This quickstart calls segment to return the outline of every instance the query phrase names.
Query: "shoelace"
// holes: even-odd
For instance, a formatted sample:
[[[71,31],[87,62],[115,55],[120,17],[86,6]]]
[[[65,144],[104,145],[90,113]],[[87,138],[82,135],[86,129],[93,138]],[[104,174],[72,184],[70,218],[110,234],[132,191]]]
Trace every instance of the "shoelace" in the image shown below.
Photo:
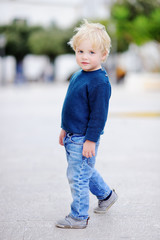
[[[100,204],[105,200],[100,200],[99,199],[98,206],[100,206]]]

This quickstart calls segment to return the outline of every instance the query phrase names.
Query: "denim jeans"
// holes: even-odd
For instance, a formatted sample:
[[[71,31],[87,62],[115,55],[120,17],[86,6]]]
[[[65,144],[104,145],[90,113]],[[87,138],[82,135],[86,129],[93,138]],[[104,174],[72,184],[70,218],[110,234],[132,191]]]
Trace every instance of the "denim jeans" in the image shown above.
[[[67,133],[64,139],[64,143],[68,164],[67,172],[67,176],[69,183],[72,195],[73,201],[71,205],[71,209],[70,216],[74,218],[79,220],[83,220],[88,218],[89,201],[89,190],[100,200],[104,199],[110,194],[111,190],[107,184],[105,183],[103,179],[94,167],[95,165],[95,161],[96,157],[88,158],[82,156],[83,144],[85,140],[85,136],[74,134]],[[97,152],[99,144],[99,139],[96,144],[96,156]]]

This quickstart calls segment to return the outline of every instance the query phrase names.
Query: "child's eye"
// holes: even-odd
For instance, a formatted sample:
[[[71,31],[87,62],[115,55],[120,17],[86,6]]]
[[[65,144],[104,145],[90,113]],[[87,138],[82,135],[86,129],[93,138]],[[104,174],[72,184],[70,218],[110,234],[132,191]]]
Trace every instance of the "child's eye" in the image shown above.
[[[83,53],[83,51],[81,50],[79,50],[78,53]]]
[[[95,52],[94,51],[90,51],[90,54],[95,54]]]

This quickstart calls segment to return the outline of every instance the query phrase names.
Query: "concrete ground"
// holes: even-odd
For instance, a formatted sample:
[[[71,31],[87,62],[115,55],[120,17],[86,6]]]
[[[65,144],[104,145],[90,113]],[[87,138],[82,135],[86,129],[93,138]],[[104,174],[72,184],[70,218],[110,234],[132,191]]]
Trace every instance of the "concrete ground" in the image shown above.
[[[0,88],[0,240],[113,240],[156,240],[160,239],[160,124],[160,92],[152,91],[128,91],[122,86],[114,87],[110,104],[110,111],[104,134],[101,141],[96,167],[111,187],[115,188],[119,196],[117,203],[104,215],[93,214],[93,209],[97,204],[96,198],[91,195],[90,200],[90,219],[88,227],[83,230],[63,230],[55,227],[55,222],[68,214],[70,208],[71,196],[66,177],[66,162],[64,149],[57,143],[60,129],[60,113],[67,85],[57,84],[14,86]]]

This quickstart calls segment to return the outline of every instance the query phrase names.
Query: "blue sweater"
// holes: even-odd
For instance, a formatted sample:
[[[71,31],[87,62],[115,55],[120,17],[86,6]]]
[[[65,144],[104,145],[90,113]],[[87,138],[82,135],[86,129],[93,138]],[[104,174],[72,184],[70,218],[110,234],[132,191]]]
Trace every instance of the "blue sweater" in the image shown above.
[[[108,113],[109,101],[111,94],[111,87],[106,71],[103,69],[99,69],[97,70],[88,72],[81,70],[75,73],[71,78],[67,93],[64,102],[62,112],[62,117],[61,128],[68,132],[85,135],[85,139],[90,141],[97,142],[100,136],[103,132],[104,127],[106,122]]]

